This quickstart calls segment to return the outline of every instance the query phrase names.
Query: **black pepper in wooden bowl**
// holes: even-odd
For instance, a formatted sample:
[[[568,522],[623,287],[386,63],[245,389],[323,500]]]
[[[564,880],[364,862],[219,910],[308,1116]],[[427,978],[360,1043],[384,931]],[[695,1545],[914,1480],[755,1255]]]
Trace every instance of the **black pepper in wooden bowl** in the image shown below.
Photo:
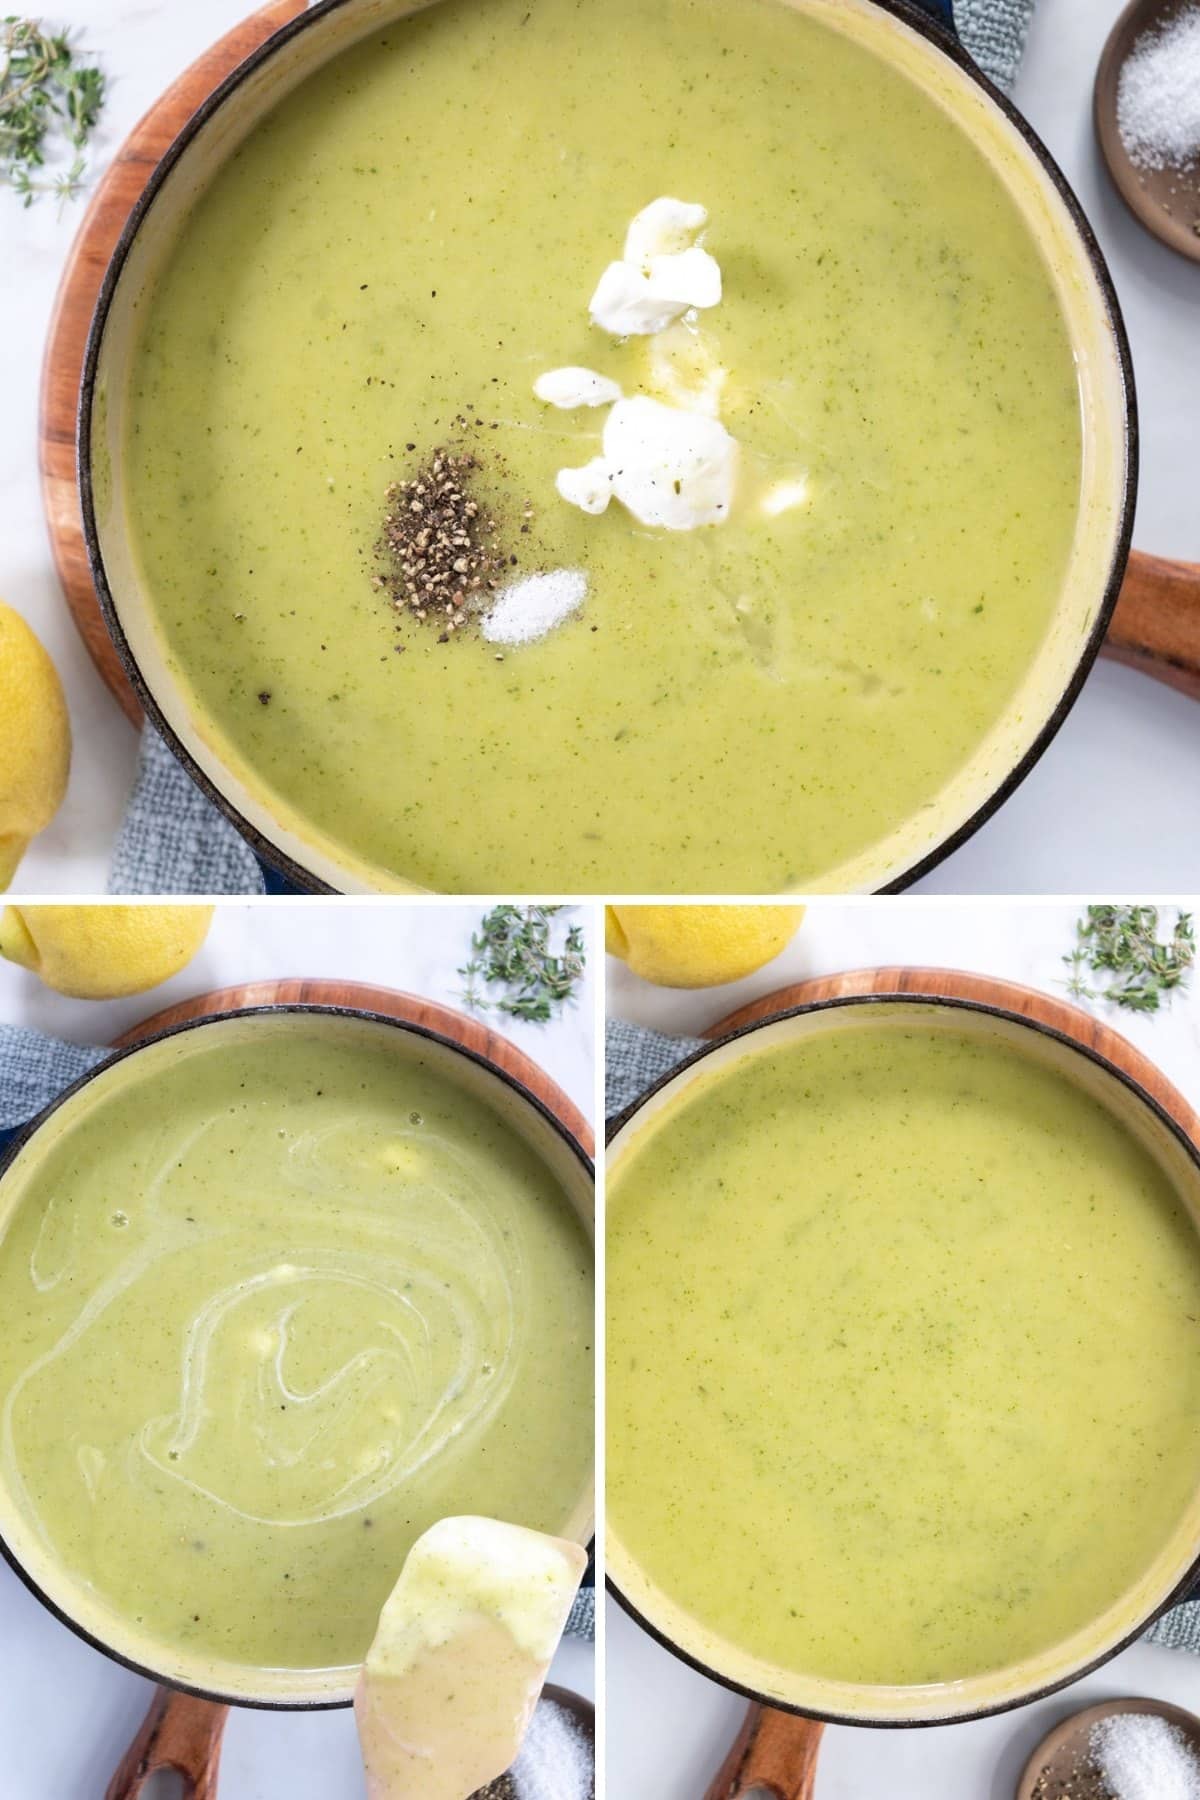
[[[1068,1771],[1044,1771],[1039,1777],[1032,1791],[1032,1800],[1113,1800],[1110,1790],[1089,1755],[1077,1759]]]
[[[517,1789],[512,1777],[506,1774],[476,1793],[471,1800],[519,1800]]]

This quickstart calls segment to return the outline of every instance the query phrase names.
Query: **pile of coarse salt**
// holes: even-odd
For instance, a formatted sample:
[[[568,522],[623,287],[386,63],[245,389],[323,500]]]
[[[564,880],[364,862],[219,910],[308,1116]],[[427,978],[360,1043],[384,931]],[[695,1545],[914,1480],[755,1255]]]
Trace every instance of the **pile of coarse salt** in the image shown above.
[[[534,641],[559,625],[581,605],[586,595],[588,583],[586,574],[579,570],[556,570],[520,578],[502,590],[481,623],[481,635],[489,642],[506,645],[517,645]]]
[[[1120,70],[1117,97],[1117,119],[1121,139],[1133,164],[1145,170],[1181,169],[1200,157],[1200,5],[1187,5],[1162,27],[1141,34]]]
[[[511,1779],[519,1800],[591,1800],[595,1790],[595,1770],[593,1746],[575,1715],[551,1699],[543,1697],[536,1709],[517,1761],[511,1772]]]
[[[1200,1762],[1180,1728],[1159,1715],[1125,1712],[1111,1714],[1094,1725],[1089,1737],[1089,1751],[1114,1800],[1200,1800]]]

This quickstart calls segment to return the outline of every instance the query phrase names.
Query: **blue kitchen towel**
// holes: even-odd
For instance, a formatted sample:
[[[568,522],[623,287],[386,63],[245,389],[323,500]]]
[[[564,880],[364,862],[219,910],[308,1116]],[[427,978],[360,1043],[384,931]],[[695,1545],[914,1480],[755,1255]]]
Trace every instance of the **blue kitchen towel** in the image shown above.
[[[256,894],[264,892],[264,878],[257,859],[244,838],[197,786],[149,721],[143,727],[134,787],[116,845],[108,883],[109,894]]]
[[[106,1058],[108,1049],[65,1042],[32,1029],[0,1022],[0,1155],[25,1126],[69,1085]],[[590,1556],[584,1584],[575,1598],[565,1629],[569,1635],[592,1641],[595,1635],[594,1559]]]
[[[619,1020],[608,1020],[606,1027],[605,1062],[606,1090],[606,1117],[611,1120],[671,1069],[705,1045],[704,1039],[672,1037]],[[1147,1641],[1200,1656],[1200,1599],[1188,1601],[1169,1610],[1146,1634]]]
[[[685,1058],[704,1046],[705,1039],[670,1036],[617,1019],[609,1019],[606,1024],[605,1059],[605,1113],[608,1120],[613,1119],[659,1079]]]
[[[149,721],[143,726],[135,783],[116,844],[107,887],[109,894],[295,894],[301,891],[268,864],[259,859],[242,836],[196,784]]]
[[[954,0],[955,23],[963,44],[983,72],[1004,92],[1010,92],[1019,70],[1035,0]]]
[[[25,1027],[0,1022],[0,1149],[63,1090],[109,1053],[103,1049],[64,1042]]]
[[[256,856],[237,831],[202,793],[148,722],[144,727],[135,784],[117,843],[108,884],[109,894],[247,894],[300,892]],[[955,20],[963,43],[984,72],[1001,88],[1009,90],[1017,74],[1035,0],[953,0]],[[937,18],[943,17],[948,0],[915,0]]]
[[[595,1597],[594,1586],[585,1586],[580,1589],[572,1605],[565,1629],[567,1634],[593,1642],[595,1635]],[[594,1584],[594,1571],[589,1571],[589,1578]]]

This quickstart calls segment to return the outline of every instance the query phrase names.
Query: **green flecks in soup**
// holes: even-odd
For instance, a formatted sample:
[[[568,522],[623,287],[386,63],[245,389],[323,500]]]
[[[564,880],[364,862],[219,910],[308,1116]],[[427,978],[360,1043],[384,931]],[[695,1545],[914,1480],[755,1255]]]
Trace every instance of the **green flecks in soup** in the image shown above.
[[[581,1502],[592,1455],[591,1250],[566,1198],[535,1156],[491,1110],[413,1055],[383,1048],[334,1022],[206,1048],[138,1080],[74,1125],[23,1184],[0,1241],[0,1395],[4,1399],[0,1478],[7,1497],[81,1593],[81,1617],[104,1637],[106,1616],[192,1660],[318,1671],[358,1663],[413,1540],[441,1516],[472,1511],[558,1533]]]
[[[342,56],[281,104],[233,158],[195,209],[148,303],[133,369],[126,449],[131,526],[168,654],[218,741],[261,790],[364,863],[442,890],[766,891],[811,884],[930,804],[999,718],[1045,636],[1075,528],[1081,465],[1078,384],[1064,319],[1037,245],[989,162],[938,107],[861,45],[773,0],[445,0]],[[726,525],[679,533],[641,528],[619,507],[588,518],[555,496],[554,474],[596,452],[600,419],[550,411],[532,397],[538,374],[577,361],[637,391],[648,386],[646,339],[620,345],[587,322],[587,300],[637,210],[663,193],[705,204],[725,297],[699,329],[726,378],[720,408],[749,480],[803,473],[807,503],[771,519],[743,507]],[[579,568],[588,576],[587,603],[549,636],[509,651],[404,628],[371,582],[387,484],[414,472],[463,411],[480,420],[481,479],[525,571]]]
[[[1200,1485],[1200,1250],[1193,1225],[1159,1168],[1097,1101],[1011,1048],[948,1030],[847,1027],[754,1055],[700,1083],[630,1145],[609,1179],[607,1472],[610,1527],[650,1580],[706,1628],[779,1669],[852,1682],[913,1684],[960,1679],[1006,1667],[1086,1628],[1152,1567]],[[704,1482],[680,1480],[699,1460]]]

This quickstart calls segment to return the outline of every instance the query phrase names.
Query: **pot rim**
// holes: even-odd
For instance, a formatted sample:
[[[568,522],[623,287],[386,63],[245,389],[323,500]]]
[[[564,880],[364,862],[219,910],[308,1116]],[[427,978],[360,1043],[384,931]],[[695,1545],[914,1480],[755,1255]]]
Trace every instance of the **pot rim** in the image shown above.
[[[334,1016],[384,1025],[432,1042],[464,1058],[504,1083],[548,1123],[594,1185],[594,1162],[574,1134],[523,1082],[478,1052],[425,1025],[369,1009],[311,1002],[283,1002],[262,1004],[210,1014],[172,1024],[115,1049],[58,1093],[0,1152],[0,1184],[19,1155],[54,1115],[101,1075],[124,1060],[169,1039],[229,1021],[269,1015],[296,1014]],[[288,1699],[249,1697],[174,1679],[122,1653],[86,1627],[44,1590],[10,1545],[4,1527],[0,1523],[0,1556],[47,1611],[81,1640],[113,1662],[150,1681],[206,1701],[252,1711],[311,1712],[343,1710],[353,1705],[353,1697]]]
[[[670,1068],[605,1126],[606,1152],[650,1101],[677,1078],[705,1061],[711,1054],[772,1025],[809,1014],[850,1007],[906,1005],[933,1006],[986,1015],[1029,1030],[1085,1058],[1129,1091],[1178,1142],[1200,1177],[1200,1145],[1136,1078],[1128,1073],[1093,1046],[1050,1024],[990,1001],[932,993],[887,990],[865,994],[836,995],[791,1006],[720,1035]],[[1168,1594],[1112,1645],[1061,1677],[994,1703],[917,1718],[885,1718],[877,1715],[817,1710],[790,1702],[732,1679],[677,1644],[627,1597],[614,1578],[606,1573],[605,1588],[642,1630],[686,1665],[726,1689],[769,1708],[831,1724],[883,1730],[916,1730],[989,1718],[1035,1703],[1076,1684],[1136,1642],[1160,1617],[1195,1591],[1200,1580],[1200,1541],[1194,1557]]]
[[[1006,95],[995,86],[946,27],[909,0],[863,0],[866,4],[897,19],[947,58],[979,88],[1012,127],[1063,203],[1097,287],[1112,343],[1122,398],[1121,496],[1107,578],[1069,679],[1026,751],[964,821],[876,892],[899,893],[933,870],[978,831],[1012,795],[1041,759],[1067,718],[1098,655],[1117,603],[1132,542],[1139,465],[1139,429],[1132,355],[1116,291],[1103,254],[1078,197],[1046,145]],[[248,55],[197,107],[156,165],[129,216],[110,256],[89,328],[79,392],[76,427],[76,464],[86,555],[105,625],[144,714],[200,789],[249,843],[255,854],[302,891],[317,893],[341,892],[286,853],[225,796],[182,741],[143,676],[128,641],[107,579],[96,516],[91,440],[99,361],[109,313],[134,240],[166,181],[201,130],[245,80],[298,35],[359,0],[317,0]]]

